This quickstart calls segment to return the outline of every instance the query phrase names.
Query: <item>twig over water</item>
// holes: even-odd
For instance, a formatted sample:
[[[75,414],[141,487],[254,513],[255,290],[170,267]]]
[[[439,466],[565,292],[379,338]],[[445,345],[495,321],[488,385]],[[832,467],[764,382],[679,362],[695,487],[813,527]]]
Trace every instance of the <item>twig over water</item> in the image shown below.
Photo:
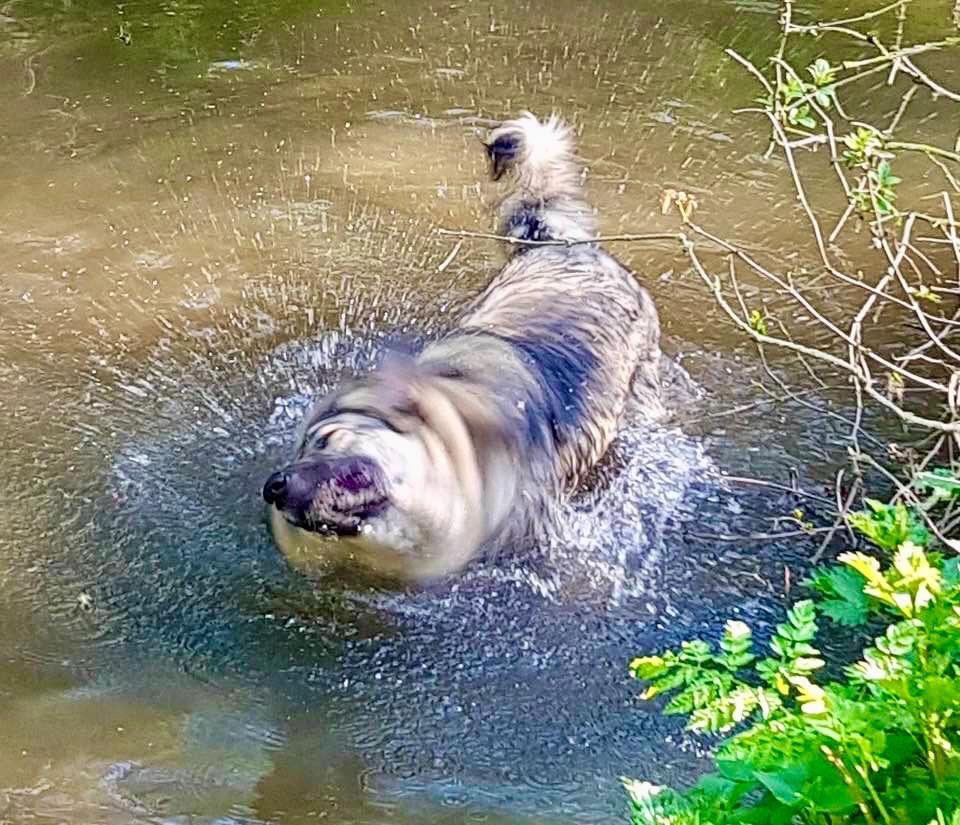
[[[754,541],[764,541],[803,536],[811,536],[832,531],[832,527],[824,527],[816,528],[813,527],[779,532],[740,534],[703,534],[691,532],[687,534],[699,539],[727,542]]]
[[[573,240],[558,239],[548,240],[532,240],[485,232],[438,228],[434,231],[439,235],[462,238],[470,238],[492,240],[498,241],[512,245],[525,246],[557,246],[570,247],[582,245],[618,242],[644,242],[662,240],[682,241],[682,233],[633,233],[602,236],[587,239]]]

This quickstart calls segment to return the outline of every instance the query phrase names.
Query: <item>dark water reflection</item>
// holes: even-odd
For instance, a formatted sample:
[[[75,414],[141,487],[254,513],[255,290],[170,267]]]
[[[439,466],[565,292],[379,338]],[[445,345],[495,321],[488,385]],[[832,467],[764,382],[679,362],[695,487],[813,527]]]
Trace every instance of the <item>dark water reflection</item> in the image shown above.
[[[793,467],[813,490],[843,452],[843,425],[800,407],[717,415],[757,399],[758,366],[667,245],[617,250],[657,293],[669,347],[707,393],[676,395],[685,415],[701,423],[649,431],[629,425],[594,490],[569,510],[566,539],[535,557],[479,565],[460,580],[418,593],[385,593],[342,580],[311,586],[289,574],[271,547],[256,494],[311,395],[374,361],[388,333],[428,337],[443,328],[498,264],[496,250],[466,243],[447,261],[454,244],[432,233],[436,226],[486,227],[490,199],[475,138],[481,126],[521,107],[560,110],[580,126],[589,187],[608,231],[671,227],[658,210],[663,186],[698,192],[705,223],[765,254],[805,261],[795,244],[796,212],[776,163],[761,161],[761,126],[727,113],[754,93],[721,54],[727,44],[762,57],[777,26],[773,6],[762,2],[570,5],[271,3],[23,3],[0,7],[0,175],[0,436],[0,730],[0,819],[15,821],[601,822],[623,816],[619,774],[683,782],[699,767],[702,746],[639,701],[625,670],[631,655],[715,630],[732,614],[768,628],[814,546],[810,541],[743,543],[715,538],[766,530],[799,503],[774,491],[727,486],[720,473],[784,479]],[[947,7],[929,4],[929,25],[946,18]]]

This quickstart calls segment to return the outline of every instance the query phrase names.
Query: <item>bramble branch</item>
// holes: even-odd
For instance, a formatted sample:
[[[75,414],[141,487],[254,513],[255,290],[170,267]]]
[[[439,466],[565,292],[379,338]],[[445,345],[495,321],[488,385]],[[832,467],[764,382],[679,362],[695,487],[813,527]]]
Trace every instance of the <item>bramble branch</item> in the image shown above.
[[[580,241],[527,241],[491,233],[438,229],[438,235],[494,240],[513,245],[568,246],[590,243],[674,241],[726,317],[756,343],[763,369],[777,388],[763,404],[796,403],[843,421],[849,428],[854,492],[836,498],[838,520],[827,531],[819,556],[866,485],[860,476],[867,467],[896,482],[899,494],[914,504],[922,503],[912,488],[912,476],[942,461],[960,478],[960,229],[949,190],[938,193],[939,211],[900,208],[901,182],[891,168],[901,152],[926,157],[957,194],[960,182],[950,167],[960,163],[960,146],[948,148],[911,136],[893,136],[906,128],[910,104],[921,88],[929,91],[955,122],[960,122],[959,97],[916,66],[914,57],[948,48],[960,52],[960,36],[908,46],[903,43],[908,0],[902,0],[858,16],[821,23],[797,23],[791,0],[785,0],[779,44],[767,71],[730,48],[725,53],[757,81],[764,95],[759,104],[739,111],[764,116],[770,127],[769,154],[777,151],[785,162],[791,187],[809,228],[820,270],[816,287],[768,264],[695,222],[696,199],[670,189],[661,207],[677,209],[682,231],[607,235]],[[841,105],[840,93],[848,94],[860,79],[886,71],[888,85],[907,79],[899,104],[886,127],[852,120]],[[861,442],[909,456],[914,447],[889,445],[864,429],[866,403],[893,415],[903,426],[905,436],[925,451],[922,461],[909,461],[905,477],[862,449]],[[789,62],[791,36],[841,37],[873,48],[877,55],[832,66],[822,58],[801,72]],[[773,294],[797,307],[821,329],[814,344],[793,335],[783,319],[748,305],[740,286],[738,269],[770,285]],[[811,199],[796,153],[824,148],[846,204],[840,216],[828,214]],[[852,418],[806,400],[839,378],[851,389]],[[784,351],[798,360],[812,386],[795,390],[769,362],[765,349]],[[924,508],[923,516],[937,536],[960,526],[959,501],[936,518]],[[896,14],[895,43],[886,45],[874,33],[855,26]],[[724,269],[715,274],[704,256],[722,254]],[[860,238],[866,230],[874,257],[865,259]],[[880,320],[891,315],[899,333],[892,337]],[[917,233],[921,224],[934,232]],[[857,304],[843,308],[852,297]]]

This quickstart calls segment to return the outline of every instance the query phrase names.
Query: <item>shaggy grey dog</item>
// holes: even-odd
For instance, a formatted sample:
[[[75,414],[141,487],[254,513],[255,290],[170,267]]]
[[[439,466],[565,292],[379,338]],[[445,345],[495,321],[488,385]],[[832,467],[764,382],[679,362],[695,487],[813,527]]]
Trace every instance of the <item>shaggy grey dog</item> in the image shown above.
[[[594,242],[569,245],[509,244],[509,261],[450,332],[415,358],[390,358],[379,370],[335,390],[307,416],[293,462],[267,479],[262,494],[270,506],[274,539],[293,565],[307,572],[335,561],[358,564],[379,574],[417,582],[459,571],[481,549],[514,542],[548,527],[557,503],[574,490],[604,454],[616,433],[632,391],[643,413],[654,419],[661,414],[659,328],[656,306],[636,278]],[[554,116],[543,123],[527,112],[492,131],[487,148],[494,180],[509,174],[512,186],[500,206],[501,234],[525,241],[589,241],[597,233],[592,209],[583,201],[571,130]]]

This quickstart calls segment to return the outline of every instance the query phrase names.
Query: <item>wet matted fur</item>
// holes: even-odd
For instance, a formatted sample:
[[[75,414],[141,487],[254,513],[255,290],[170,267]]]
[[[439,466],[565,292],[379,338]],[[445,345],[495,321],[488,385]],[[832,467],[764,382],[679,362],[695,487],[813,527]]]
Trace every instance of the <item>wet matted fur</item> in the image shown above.
[[[420,581],[457,572],[481,550],[535,536],[550,525],[558,502],[574,490],[605,453],[619,427],[631,392],[650,419],[661,415],[659,325],[655,305],[633,275],[590,239],[597,233],[592,209],[583,201],[570,128],[553,116],[544,122],[527,113],[494,129],[486,145],[494,179],[509,175],[512,184],[499,209],[501,233],[524,241],[577,240],[575,245],[509,245],[510,259],[449,333],[414,358],[392,356],[380,369],[336,389],[307,415],[293,462],[270,477],[264,487],[275,540],[292,564],[308,573],[331,562],[355,564],[385,576]]]

